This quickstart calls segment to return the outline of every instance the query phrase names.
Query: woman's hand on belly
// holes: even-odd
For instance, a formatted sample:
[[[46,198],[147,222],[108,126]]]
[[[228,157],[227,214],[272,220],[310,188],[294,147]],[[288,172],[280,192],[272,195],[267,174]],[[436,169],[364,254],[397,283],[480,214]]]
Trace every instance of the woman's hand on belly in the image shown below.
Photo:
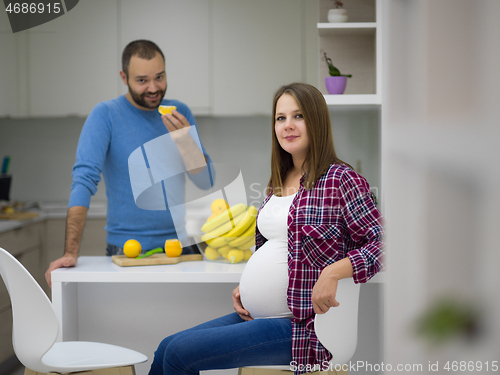
[[[241,302],[239,290],[239,286],[233,290],[232,297],[233,303],[233,307],[238,314],[242,319],[246,321],[252,320],[254,319],[250,317],[249,311],[245,310]]]

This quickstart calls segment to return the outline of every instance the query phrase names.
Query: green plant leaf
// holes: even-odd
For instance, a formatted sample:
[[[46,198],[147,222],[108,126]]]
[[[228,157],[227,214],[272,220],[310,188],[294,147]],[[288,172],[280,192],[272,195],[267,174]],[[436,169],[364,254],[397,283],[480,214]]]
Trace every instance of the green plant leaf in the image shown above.
[[[457,336],[462,335],[468,338],[472,338],[477,333],[478,329],[479,318],[477,312],[468,304],[461,303],[456,300],[448,298],[444,298],[434,303],[426,312],[422,314],[416,322],[416,333],[420,336],[426,339],[435,345],[455,340]]]
[[[328,67],[330,76],[344,76],[350,78],[353,76],[351,74],[345,75],[341,74],[339,70],[333,64],[331,59],[327,56],[326,52],[322,50],[323,55]]]

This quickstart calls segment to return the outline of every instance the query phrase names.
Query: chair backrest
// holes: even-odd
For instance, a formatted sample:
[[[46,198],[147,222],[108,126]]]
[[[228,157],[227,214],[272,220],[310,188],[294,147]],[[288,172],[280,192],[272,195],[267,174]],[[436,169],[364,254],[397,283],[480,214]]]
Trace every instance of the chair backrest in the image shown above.
[[[355,284],[352,278],[340,280],[337,289],[336,298],[340,305],[334,308],[330,308],[328,312],[324,314],[316,314],[314,326],[316,334],[319,340],[325,348],[329,350],[333,357],[330,364],[334,366],[339,365],[339,366],[349,362],[355,352],[357,344],[358,315],[360,284]]]
[[[42,362],[41,358],[55,343],[58,333],[59,327],[57,318],[51,302],[42,289],[30,274],[18,260],[4,249],[0,248],[0,272],[10,296],[13,316],[13,344],[16,355],[21,363],[26,367],[37,372],[50,372]]]

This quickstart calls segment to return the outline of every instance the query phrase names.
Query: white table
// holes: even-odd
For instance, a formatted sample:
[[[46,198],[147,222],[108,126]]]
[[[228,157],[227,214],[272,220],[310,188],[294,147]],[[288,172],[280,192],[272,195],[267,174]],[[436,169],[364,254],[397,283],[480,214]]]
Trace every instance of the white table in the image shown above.
[[[52,274],[52,301],[61,325],[58,339],[63,341],[76,340],[99,341],[128,347],[144,353],[149,357],[149,361],[136,367],[138,375],[147,374],[155,350],[162,339],[171,334],[217,317],[233,312],[231,295],[232,291],[238,284],[245,264],[231,264],[202,261],[186,262],[173,265],[130,267],[120,267],[112,262],[110,257],[80,257],[77,267],[54,270]],[[370,280],[371,284],[385,281],[383,273]],[[380,342],[378,336],[372,339]]]

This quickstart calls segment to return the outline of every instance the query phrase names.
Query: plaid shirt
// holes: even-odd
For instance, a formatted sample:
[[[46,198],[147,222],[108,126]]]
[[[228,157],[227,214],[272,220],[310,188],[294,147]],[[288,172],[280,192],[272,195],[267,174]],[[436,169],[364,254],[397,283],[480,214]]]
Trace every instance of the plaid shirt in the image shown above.
[[[351,261],[354,273],[353,278],[356,283],[363,283],[367,281],[383,268],[382,260],[383,254],[383,234],[382,217],[373,200],[368,183],[363,177],[344,165],[332,164],[329,169],[317,182],[313,189],[307,190],[302,186],[303,177],[298,191],[292,202],[288,216],[288,266],[289,282],[287,294],[289,308],[293,314],[292,325],[292,357],[297,365],[321,365],[331,359],[331,355],[319,342],[314,331],[314,313],[311,299],[313,287],[325,267],[347,256]],[[256,229],[256,250],[267,240]],[[259,212],[271,197],[272,193],[264,200]]]

